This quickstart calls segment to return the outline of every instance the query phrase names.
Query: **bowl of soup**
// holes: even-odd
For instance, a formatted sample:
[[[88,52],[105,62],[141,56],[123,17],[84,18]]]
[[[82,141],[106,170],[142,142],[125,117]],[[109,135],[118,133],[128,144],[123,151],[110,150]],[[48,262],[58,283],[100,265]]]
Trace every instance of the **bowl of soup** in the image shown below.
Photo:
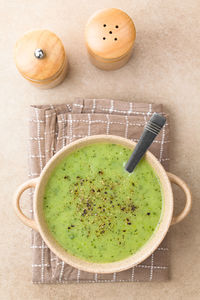
[[[191,205],[191,196],[189,188],[180,178],[170,173],[167,173],[154,155],[148,151],[132,173],[128,173],[124,167],[136,144],[128,139],[115,136],[105,135],[97,135],[75,141],[62,149],[51,158],[38,178],[32,179],[20,186],[15,195],[15,211],[23,223],[38,231],[49,248],[61,259],[72,266],[84,271],[98,273],[109,273],[123,271],[140,263],[155,251],[164,238],[170,226],[182,220],[189,212]],[[27,218],[23,213],[20,207],[20,198],[23,192],[30,187],[35,187],[33,202],[34,220]],[[174,201],[171,182],[180,186],[186,194],[186,203],[182,212],[177,216],[173,216]]]

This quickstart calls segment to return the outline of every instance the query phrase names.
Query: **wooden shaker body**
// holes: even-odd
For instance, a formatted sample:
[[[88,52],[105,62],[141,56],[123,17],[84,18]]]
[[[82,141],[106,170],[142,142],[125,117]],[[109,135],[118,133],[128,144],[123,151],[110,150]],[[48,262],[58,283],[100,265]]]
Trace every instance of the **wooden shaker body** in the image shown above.
[[[47,30],[37,30],[28,32],[17,41],[15,48],[15,62],[18,70],[22,76],[26,79],[33,85],[39,88],[43,89],[47,89],[55,87],[63,81],[67,73],[68,69],[68,61],[66,53],[63,45],[60,39],[54,33]],[[40,58],[35,57],[35,49],[42,49],[44,53],[44,57],[40,59]]]
[[[114,70],[120,68],[126,64],[130,58],[132,54],[133,47],[136,35],[135,27],[132,20],[126,13],[121,10],[114,8],[110,8],[103,10],[98,11],[93,15],[91,16],[86,25],[85,32],[85,39],[86,45],[91,62],[97,67],[104,70]]]

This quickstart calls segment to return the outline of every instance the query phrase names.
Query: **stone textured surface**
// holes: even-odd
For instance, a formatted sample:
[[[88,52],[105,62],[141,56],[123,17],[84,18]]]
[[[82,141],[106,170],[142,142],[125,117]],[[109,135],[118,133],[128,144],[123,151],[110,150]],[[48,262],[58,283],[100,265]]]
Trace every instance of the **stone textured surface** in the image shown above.
[[[147,299],[171,299],[200,299],[199,283],[200,269],[199,208],[199,171],[200,167],[199,158],[200,140],[199,136],[200,124],[199,116],[200,106],[200,86],[199,82],[200,74],[200,63],[199,59],[200,47],[199,38],[200,34],[199,25],[200,8],[198,0],[142,0],[138,1],[126,0],[105,0],[97,1],[93,0],[21,1],[6,1],[0,0],[1,47],[0,78],[1,85],[0,94],[0,114],[1,146],[0,165],[1,201],[0,218],[1,222],[0,231],[0,255],[1,259],[0,270],[0,299],[102,299],[106,300],[119,299]],[[171,171],[180,176],[190,185],[193,195],[193,207],[190,215],[182,223],[171,228],[171,281],[164,283],[135,283],[60,285],[32,285],[31,280],[31,267],[30,232],[15,217],[12,207],[12,199],[13,193],[17,186],[27,179],[27,144],[28,130],[26,118],[30,104],[62,103],[67,99],[71,101],[77,96],[129,100],[159,103],[163,103],[171,118]],[[84,26],[89,16],[98,9],[107,7],[117,7],[123,9],[132,17],[135,22],[137,34],[134,52],[132,59],[124,68],[111,72],[102,71],[97,69],[89,63],[84,44]],[[51,90],[38,90],[30,85],[18,74],[13,61],[13,48],[16,40],[26,31],[35,28],[47,28],[58,34],[66,46],[70,62],[70,70],[69,75],[63,84]],[[182,193],[176,188],[176,211],[180,209],[183,204]]]

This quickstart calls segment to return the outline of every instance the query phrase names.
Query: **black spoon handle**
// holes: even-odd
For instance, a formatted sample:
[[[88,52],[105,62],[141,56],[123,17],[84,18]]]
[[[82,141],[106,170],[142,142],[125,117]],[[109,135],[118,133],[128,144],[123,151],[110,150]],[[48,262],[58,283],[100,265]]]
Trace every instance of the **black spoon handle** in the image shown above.
[[[125,168],[129,173],[133,172],[134,169],[144,155],[145,153],[164,125],[166,121],[165,117],[157,113],[154,113],[149,121],[145,127],[145,128],[133,152],[125,167]]]

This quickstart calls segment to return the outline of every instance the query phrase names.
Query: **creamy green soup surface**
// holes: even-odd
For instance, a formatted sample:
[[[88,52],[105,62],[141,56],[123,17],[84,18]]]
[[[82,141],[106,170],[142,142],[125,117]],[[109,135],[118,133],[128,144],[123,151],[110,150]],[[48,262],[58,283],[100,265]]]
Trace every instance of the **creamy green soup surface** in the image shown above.
[[[99,143],[90,145],[75,151],[59,163],[52,173],[45,188],[43,209],[46,222],[52,234],[58,243],[71,254],[88,261],[102,263],[118,261],[123,259],[133,254],[145,244],[152,235],[159,222],[162,208],[162,194],[159,180],[154,172],[152,168],[146,160],[142,159],[132,174],[125,171],[124,166],[133,151],[120,145],[105,143]]]

